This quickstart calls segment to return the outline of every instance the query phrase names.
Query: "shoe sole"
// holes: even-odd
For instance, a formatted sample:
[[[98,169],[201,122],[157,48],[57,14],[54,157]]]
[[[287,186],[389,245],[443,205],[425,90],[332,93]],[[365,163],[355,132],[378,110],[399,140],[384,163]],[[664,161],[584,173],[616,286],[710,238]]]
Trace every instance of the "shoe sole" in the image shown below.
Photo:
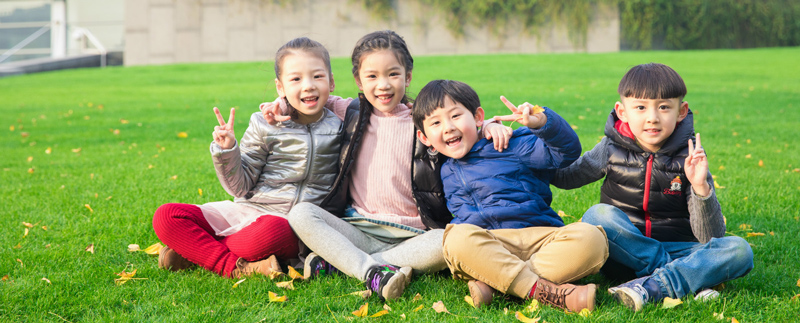
[[[470,293],[470,297],[472,298],[474,307],[477,308],[490,304],[494,293],[489,286],[484,283],[477,281],[472,280],[468,282],[468,288]],[[490,291],[487,293],[484,292],[487,287]],[[479,285],[483,284],[486,288]]]
[[[410,282],[412,271],[412,267],[402,267],[395,273],[383,287],[381,290],[381,297],[385,300],[390,300],[395,299],[401,296],[406,288]]]
[[[638,293],[631,289],[626,287],[618,288],[612,295],[621,303],[628,308],[636,312],[640,311],[643,307],[643,302],[641,301],[641,297]]]
[[[590,312],[594,310],[596,302],[596,298],[597,286],[594,284],[588,284],[587,287],[588,287],[587,296],[587,305],[586,310],[587,308]]]
[[[319,257],[318,255],[312,252],[313,253],[309,253],[309,254],[305,260],[303,270],[303,274],[304,280],[308,280],[312,277],[311,272],[311,268],[310,266],[311,262],[314,258]]]

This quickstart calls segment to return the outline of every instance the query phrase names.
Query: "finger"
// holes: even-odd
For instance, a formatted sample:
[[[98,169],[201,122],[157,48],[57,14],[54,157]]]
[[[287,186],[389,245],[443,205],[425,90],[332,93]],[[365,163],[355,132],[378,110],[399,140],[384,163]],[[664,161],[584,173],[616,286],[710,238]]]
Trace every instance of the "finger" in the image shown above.
[[[522,118],[525,122],[526,127],[529,122],[530,115],[531,109],[528,107],[526,107],[522,109]]]
[[[284,122],[290,120],[291,118],[291,116],[289,115],[285,116],[281,115],[276,115],[275,114],[274,119],[280,122]]]
[[[696,149],[702,149],[700,134],[698,132],[696,135],[696,140],[697,144],[696,145]]]
[[[519,119],[519,115],[508,115],[504,116],[494,116],[493,119],[501,121],[514,121],[518,119]]]
[[[407,102],[406,104],[409,109],[413,109],[413,103],[411,102]]]
[[[226,124],[224,120],[221,115],[220,110],[216,107],[214,107],[213,110],[219,123],[219,125],[223,126]]]
[[[694,145],[691,139],[688,139],[688,152],[689,156],[692,156],[694,152]]]
[[[231,108],[230,113],[229,119],[228,120],[228,124],[232,125],[230,126],[232,127],[234,123],[235,109],[236,108]]]
[[[509,101],[503,96],[500,96],[501,101],[514,113],[518,113],[518,110],[516,106]]]

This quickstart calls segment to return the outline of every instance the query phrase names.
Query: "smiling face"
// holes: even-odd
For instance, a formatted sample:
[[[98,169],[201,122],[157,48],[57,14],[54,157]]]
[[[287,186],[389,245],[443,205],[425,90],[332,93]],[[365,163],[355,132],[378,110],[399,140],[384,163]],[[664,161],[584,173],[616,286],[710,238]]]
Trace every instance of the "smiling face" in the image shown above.
[[[483,124],[484,112],[482,108],[478,107],[474,115],[462,104],[454,101],[448,96],[444,97],[444,107],[437,107],[431,114],[427,116],[423,122],[424,133],[418,129],[417,135],[421,142],[427,146],[432,147],[437,151],[448,157],[459,159],[465,156],[479,139],[478,138],[477,128]]]
[[[638,145],[648,152],[657,152],[671,135],[674,131],[678,122],[682,121],[688,113],[688,102],[681,102],[680,98],[662,99],[640,99],[629,97],[623,97],[620,102],[616,103],[615,110],[620,120],[628,123]]]
[[[281,63],[281,75],[275,80],[278,93],[280,97],[285,97],[298,113],[297,123],[308,124],[317,121],[321,117],[324,106],[330,94],[334,89],[334,82],[323,60],[313,54],[300,51],[292,53],[284,57]]]
[[[366,98],[377,110],[385,113],[390,112],[400,103],[405,95],[406,87],[409,86],[411,79],[411,72],[407,72],[403,66],[392,51],[388,50],[379,50],[364,55],[362,57],[356,80],[358,87],[364,94]]]

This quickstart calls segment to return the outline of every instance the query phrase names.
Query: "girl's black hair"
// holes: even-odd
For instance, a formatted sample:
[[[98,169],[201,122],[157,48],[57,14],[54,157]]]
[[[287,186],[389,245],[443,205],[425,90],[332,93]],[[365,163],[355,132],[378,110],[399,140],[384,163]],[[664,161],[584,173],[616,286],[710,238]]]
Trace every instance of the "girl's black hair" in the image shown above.
[[[687,93],[686,85],[678,73],[670,67],[663,64],[655,63],[648,63],[635,66],[628,71],[623,77],[619,84],[618,91],[619,95],[623,97],[630,97],[640,99],[663,99],[678,98],[682,101]]]
[[[278,49],[275,56],[275,63],[274,68],[276,77],[280,78],[282,70],[281,66],[285,57],[292,53],[301,52],[309,53],[315,55],[323,61],[330,76],[332,73],[330,58],[327,49],[320,43],[305,37],[300,37],[291,40]]]

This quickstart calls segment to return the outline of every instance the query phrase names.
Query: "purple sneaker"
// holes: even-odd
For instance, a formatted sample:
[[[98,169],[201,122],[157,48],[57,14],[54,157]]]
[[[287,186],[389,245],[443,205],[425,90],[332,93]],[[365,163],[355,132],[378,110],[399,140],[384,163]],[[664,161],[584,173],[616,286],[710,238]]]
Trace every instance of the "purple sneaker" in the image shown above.
[[[306,257],[304,265],[304,269],[303,273],[306,280],[321,275],[341,274],[341,272],[332,265],[326,261],[318,255],[312,252]]]
[[[367,272],[365,284],[367,288],[378,294],[383,301],[397,298],[401,296],[410,282],[412,271],[412,267],[404,267],[400,268],[389,265],[373,266]]]

